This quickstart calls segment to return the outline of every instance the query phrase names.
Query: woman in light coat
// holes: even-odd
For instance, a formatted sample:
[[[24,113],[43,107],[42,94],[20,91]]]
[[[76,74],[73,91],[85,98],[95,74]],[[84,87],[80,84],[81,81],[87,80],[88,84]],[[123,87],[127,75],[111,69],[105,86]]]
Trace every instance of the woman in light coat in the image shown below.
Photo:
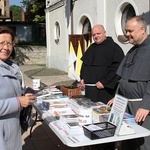
[[[36,98],[35,96],[29,93],[28,92],[25,96],[21,96],[24,94],[24,90],[22,86],[22,74],[19,68],[10,58],[12,54],[14,45],[15,45],[15,35],[12,30],[6,27],[0,27],[0,149],[3,150],[20,150],[22,149],[22,145],[20,119],[19,119],[21,107],[27,107],[27,106],[32,104]]]

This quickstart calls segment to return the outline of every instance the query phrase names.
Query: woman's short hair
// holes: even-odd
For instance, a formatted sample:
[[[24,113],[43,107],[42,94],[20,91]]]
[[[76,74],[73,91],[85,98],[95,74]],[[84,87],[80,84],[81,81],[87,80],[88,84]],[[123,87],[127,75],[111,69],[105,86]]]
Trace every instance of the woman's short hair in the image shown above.
[[[12,31],[14,30],[5,26],[0,26],[0,34],[7,33],[11,35],[12,36],[12,40],[15,44],[16,42],[16,35],[14,31]]]

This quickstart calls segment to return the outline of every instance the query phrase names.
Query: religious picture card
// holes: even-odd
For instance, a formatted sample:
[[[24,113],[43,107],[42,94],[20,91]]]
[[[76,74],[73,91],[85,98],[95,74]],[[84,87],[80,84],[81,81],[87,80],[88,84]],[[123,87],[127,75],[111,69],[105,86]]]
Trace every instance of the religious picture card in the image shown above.
[[[116,130],[115,134],[118,135],[119,133],[119,132],[122,122],[126,109],[128,101],[128,99],[118,94],[116,94],[114,100],[113,107],[112,105],[111,111],[109,116],[108,121],[109,122],[115,125],[116,125]]]

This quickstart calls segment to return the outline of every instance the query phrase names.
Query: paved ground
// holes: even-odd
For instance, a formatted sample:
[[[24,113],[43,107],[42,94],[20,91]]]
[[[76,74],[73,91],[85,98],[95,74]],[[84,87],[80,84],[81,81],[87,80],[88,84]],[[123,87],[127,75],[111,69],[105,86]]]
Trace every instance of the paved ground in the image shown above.
[[[24,75],[25,81],[25,85],[28,86],[32,87],[32,78],[39,79],[42,81],[40,82],[44,84],[41,85],[46,84],[44,85],[60,84],[70,84],[74,81],[70,79],[67,74],[63,74],[65,73],[60,71],[58,72],[59,71],[54,71],[54,69],[47,69],[47,71],[43,72],[42,70],[41,73],[34,71],[34,72],[33,74],[33,70],[38,70],[38,71],[43,68],[44,69],[45,67],[44,66],[34,65],[24,65],[20,66],[20,67],[23,73],[26,72],[28,73],[26,74],[30,74],[31,71],[33,75],[31,77],[30,75],[30,79],[25,73]]]
[[[33,127],[32,136],[31,138],[30,135],[30,127],[27,132],[23,133],[22,137],[23,149],[24,150],[80,150],[82,149],[87,150],[90,148],[88,147],[74,148],[70,148],[64,145],[50,129],[44,122],[37,122],[35,126]],[[70,82],[71,84],[70,79],[67,75],[43,76],[33,76],[29,78],[26,74],[24,74],[25,82],[26,86],[28,86],[32,87],[32,78],[38,78],[42,80],[40,81],[46,85],[49,85],[57,83],[66,83]],[[20,67],[23,73],[28,70],[32,70],[35,69],[40,68],[43,66],[31,65],[24,65]],[[34,120],[35,113],[34,109],[33,112],[33,118]]]

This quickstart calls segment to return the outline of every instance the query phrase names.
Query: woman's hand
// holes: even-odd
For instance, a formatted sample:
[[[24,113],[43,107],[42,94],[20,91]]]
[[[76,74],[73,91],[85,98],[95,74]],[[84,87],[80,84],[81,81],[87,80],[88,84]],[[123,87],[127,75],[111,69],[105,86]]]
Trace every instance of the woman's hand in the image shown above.
[[[18,97],[19,102],[20,102],[21,107],[27,107],[28,105],[32,105],[34,101],[36,98],[36,96],[30,93],[26,93],[28,94],[25,94],[25,96]]]

